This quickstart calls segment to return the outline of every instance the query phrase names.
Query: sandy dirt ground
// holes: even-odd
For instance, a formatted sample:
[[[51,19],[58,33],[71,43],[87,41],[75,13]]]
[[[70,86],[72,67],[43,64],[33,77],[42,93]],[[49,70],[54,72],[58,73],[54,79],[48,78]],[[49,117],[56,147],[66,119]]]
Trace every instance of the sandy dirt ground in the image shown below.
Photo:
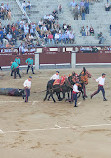
[[[55,70],[42,70],[36,71],[36,73],[33,77],[32,82],[31,95],[29,99],[30,103],[24,103],[23,97],[18,97],[0,96],[0,128],[4,133],[0,132],[0,157],[3,158],[53,158],[111,158],[111,68],[93,68],[95,69],[89,68],[88,71],[96,78],[100,76],[103,71],[107,74],[106,79],[106,84],[105,86],[107,102],[104,102],[102,96],[101,92],[92,99],[90,99],[90,95],[97,89],[97,83],[91,78],[87,87],[87,93],[88,97],[84,102],[81,97],[78,100],[78,107],[76,108],[73,107],[74,105],[64,101],[60,102],[53,103],[52,100],[43,102],[43,99],[45,95],[45,92],[39,92],[46,89],[46,84],[49,79],[55,72]],[[9,87],[16,88],[23,88],[23,81],[29,77],[25,73],[25,71],[21,71],[22,77],[21,79],[17,78],[15,81],[10,75],[10,72],[0,72],[0,87],[9,88]],[[63,70],[59,70],[61,75],[67,75],[73,71],[72,69],[67,69]],[[74,70],[78,73],[82,70],[81,69]],[[31,75],[31,72],[28,74]]]

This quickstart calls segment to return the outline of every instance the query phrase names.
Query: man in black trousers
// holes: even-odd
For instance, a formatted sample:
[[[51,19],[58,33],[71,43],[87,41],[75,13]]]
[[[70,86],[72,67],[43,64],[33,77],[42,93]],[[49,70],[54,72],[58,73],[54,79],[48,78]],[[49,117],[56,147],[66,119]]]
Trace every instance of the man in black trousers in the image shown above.
[[[97,91],[95,91],[91,96],[91,100],[93,96],[97,94],[101,91],[103,96],[103,101],[107,101],[107,99],[105,97],[105,91],[103,85],[104,87],[105,82],[105,78],[106,74],[104,73],[103,72],[102,76],[97,79],[96,78],[96,82],[100,83],[98,84],[98,88]]]

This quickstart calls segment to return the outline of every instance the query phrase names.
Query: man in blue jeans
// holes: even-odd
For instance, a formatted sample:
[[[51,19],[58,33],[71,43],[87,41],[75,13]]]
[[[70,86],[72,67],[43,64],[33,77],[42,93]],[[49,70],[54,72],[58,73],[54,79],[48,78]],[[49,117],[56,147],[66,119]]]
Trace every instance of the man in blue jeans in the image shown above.
[[[76,82],[73,87],[72,98],[72,100],[75,100],[75,104],[74,107],[77,107],[77,93],[80,93],[79,89],[78,91],[79,82]]]
[[[91,96],[91,100],[93,96],[97,94],[101,91],[103,96],[103,101],[107,101],[107,99],[105,97],[105,91],[103,85],[104,87],[105,82],[105,78],[106,74],[104,73],[103,72],[102,76],[97,79],[96,78],[96,82],[100,83],[98,84],[98,88],[97,91],[95,91]]]
[[[26,80],[25,81],[23,85],[25,90],[25,95],[23,95],[23,100],[25,97],[25,102],[28,102],[28,99],[30,95],[31,83],[32,77],[30,75],[29,78]]]

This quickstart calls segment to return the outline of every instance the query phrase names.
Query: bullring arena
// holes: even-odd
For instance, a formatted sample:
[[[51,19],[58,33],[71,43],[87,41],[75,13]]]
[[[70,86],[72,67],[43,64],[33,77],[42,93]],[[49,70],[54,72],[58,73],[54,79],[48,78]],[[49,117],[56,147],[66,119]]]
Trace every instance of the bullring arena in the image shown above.
[[[0,155],[4,158],[8,157],[10,158],[14,157],[19,158],[19,157],[26,158],[36,157],[45,158],[92,158],[110,158],[111,152],[110,148],[111,140],[110,141],[111,133],[111,116],[110,112],[111,108],[111,73],[110,75],[111,68],[103,69],[105,68],[88,68],[88,71],[96,78],[100,76],[102,72],[106,72],[106,84],[105,86],[107,102],[103,102],[102,97],[100,93],[91,100],[90,98],[90,94],[97,89],[97,83],[93,79],[89,79],[89,83],[86,88],[88,97],[84,102],[81,96],[78,100],[78,107],[74,109],[73,104],[64,101],[60,102],[58,101],[54,104],[52,100],[48,101],[43,101],[45,94],[46,85],[49,77],[55,73],[55,70],[40,70],[36,71],[32,81],[31,96],[29,99],[29,103],[24,103],[23,97],[0,96]],[[10,71],[4,71],[0,72],[0,86],[5,88],[10,87],[14,88],[16,87],[23,88],[23,81],[29,77],[26,75],[24,70],[21,71],[22,78],[20,79],[13,80],[10,75]],[[68,75],[75,69],[60,69],[60,75]],[[74,70],[78,73],[82,70],[80,68]],[[57,97],[54,95],[55,99]]]
[[[23,89],[24,87],[30,92],[23,84],[26,79],[30,76],[32,76],[31,96],[29,98],[29,102],[27,103],[20,97],[0,95],[0,158],[111,158],[111,76],[111,1],[107,0],[0,0],[0,88],[12,88]],[[65,99],[60,102],[54,93],[55,103],[51,100],[53,99],[43,101],[46,93],[46,85],[52,75],[58,70],[60,77],[64,75],[68,77],[74,70],[78,75],[81,71],[84,66],[93,77],[88,78],[89,82],[86,86],[87,97],[84,101],[81,96],[76,103],[78,107],[74,107],[74,103],[66,102],[67,94]],[[100,88],[104,86],[106,94],[106,99],[103,100],[101,92],[91,99],[90,97],[93,92],[97,90],[98,84],[94,79],[100,77],[102,73],[106,73],[105,85],[99,83]],[[16,78],[16,71],[19,75],[19,67],[21,76]],[[32,68],[28,74],[27,66]],[[11,76],[11,70],[14,71],[14,76]],[[15,61],[15,68],[11,65]],[[74,93],[75,96],[78,93]]]

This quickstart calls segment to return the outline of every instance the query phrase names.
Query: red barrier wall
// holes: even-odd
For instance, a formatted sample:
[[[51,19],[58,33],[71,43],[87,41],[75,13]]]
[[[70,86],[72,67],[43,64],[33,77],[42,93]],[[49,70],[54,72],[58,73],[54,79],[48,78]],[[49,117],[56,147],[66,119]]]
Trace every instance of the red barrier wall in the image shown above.
[[[76,56],[76,63],[111,63],[111,54],[109,53],[77,53]]]
[[[39,60],[40,64],[58,64],[67,63],[71,63],[71,53],[69,52],[62,53],[60,52],[50,52],[46,53],[41,53],[40,56],[40,62]]]
[[[0,66],[10,66],[10,63],[12,60],[13,62],[16,57],[16,55],[0,55]],[[35,55],[33,54],[31,55],[27,54],[29,55],[26,54],[24,55],[18,55],[18,56],[21,60],[21,65],[26,65],[25,60],[30,57],[34,57],[33,58],[35,62]]]

